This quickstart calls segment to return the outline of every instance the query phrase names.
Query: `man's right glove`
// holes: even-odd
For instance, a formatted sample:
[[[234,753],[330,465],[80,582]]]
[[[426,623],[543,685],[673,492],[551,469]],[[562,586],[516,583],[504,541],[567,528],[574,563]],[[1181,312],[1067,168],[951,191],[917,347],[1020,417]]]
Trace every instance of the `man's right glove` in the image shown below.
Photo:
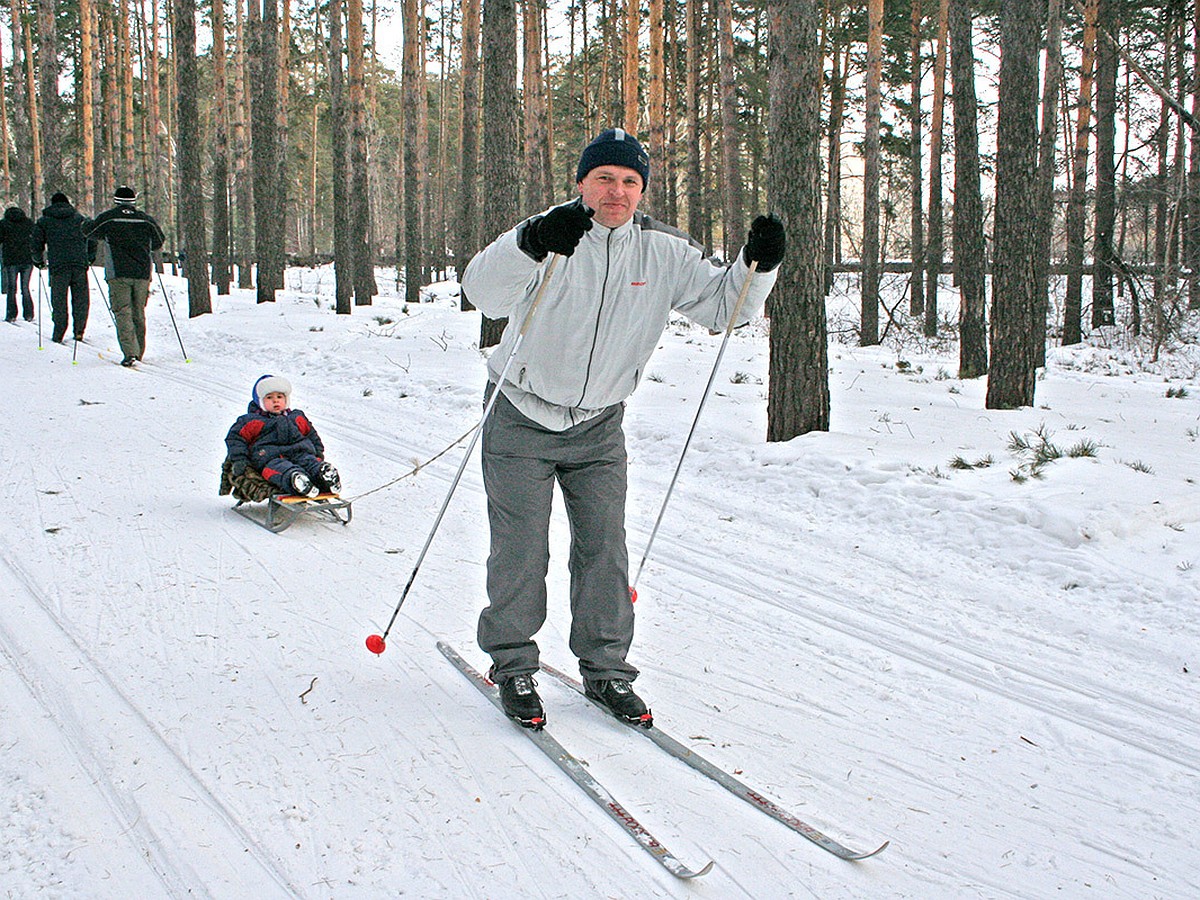
[[[781,220],[773,214],[756,216],[751,225],[744,250],[744,258],[747,265],[754,260],[758,261],[757,272],[768,272],[775,268],[782,261],[786,247],[785,229]]]
[[[41,269],[44,267],[44,263],[42,259],[38,257],[34,257],[32,261],[33,264],[36,268]]]
[[[247,466],[246,462],[243,460],[236,460],[231,465],[231,475],[234,477],[239,477],[243,475],[246,470]]]
[[[566,204],[555,207],[544,215],[530,219],[521,234],[521,247],[540,263],[551,252],[570,257],[584,234],[592,228],[592,211],[576,200]]]

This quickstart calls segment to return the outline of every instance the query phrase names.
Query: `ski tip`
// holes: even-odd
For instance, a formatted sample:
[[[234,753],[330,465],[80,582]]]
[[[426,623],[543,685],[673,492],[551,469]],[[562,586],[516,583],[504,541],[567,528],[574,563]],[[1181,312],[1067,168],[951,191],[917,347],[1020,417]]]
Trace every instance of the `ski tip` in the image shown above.
[[[702,877],[708,874],[714,867],[714,860],[709,860],[705,865],[698,870],[693,871],[689,870],[685,873],[681,874],[681,877],[688,879]]]
[[[875,856],[887,848],[890,844],[890,840],[886,840],[877,848],[869,852],[853,854],[847,857],[846,858],[852,861],[861,861]]]

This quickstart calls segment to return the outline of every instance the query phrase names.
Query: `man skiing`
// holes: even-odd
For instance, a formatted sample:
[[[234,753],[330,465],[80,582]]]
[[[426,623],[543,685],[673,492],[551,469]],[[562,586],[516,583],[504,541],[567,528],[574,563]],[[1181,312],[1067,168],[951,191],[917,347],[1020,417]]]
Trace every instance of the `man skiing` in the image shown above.
[[[129,367],[142,359],[146,348],[146,309],[153,266],[152,254],[162,248],[165,238],[162,230],[154,218],[136,207],[137,191],[122,184],[114,193],[114,206],[100,215],[83,229],[87,238],[107,240],[108,250],[105,266],[110,302],[116,325],[118,340],[124,356],[121,365]]]
[[[482,427],[482,463],[491,539],[487,570],[488,605],[479,618],[478,643],[493,658],[492,674],[507,714],[527,727],[541,728],[546,718],[533,678],[540,665],[535,635],[546,619],[550,511],[554,483],[559,484],[570,523],[570,648],[578,659],[587,694],[625,721],[650,726],[652,714],[630,685],[639,672],[627,659],[634,628],[624,524],[628,461],[622,425],[624,401],[634,391],[674,309],[710,329],[725,329],[744,280],[752,278],[738,324],[749,321],[763,306],[786,248],[783,224],[773,216],[757,216],[737,260],[727,266],[710,257],[686,234],[637,211],[650,174],[648,155],[633,135],[615,127],[602,132],[583,150],[576,172],[578,198],[519,223],[474,257],[463,276],[463,289],[485,315],[510,321],[490,362],[487,398],[498,388],[502,393]],[[545,278],[551,279],[523,335],[520,328]],[[548,275],[542,264],[551,252],[562,257]],[[506,379],[497,384],[515,347]]]

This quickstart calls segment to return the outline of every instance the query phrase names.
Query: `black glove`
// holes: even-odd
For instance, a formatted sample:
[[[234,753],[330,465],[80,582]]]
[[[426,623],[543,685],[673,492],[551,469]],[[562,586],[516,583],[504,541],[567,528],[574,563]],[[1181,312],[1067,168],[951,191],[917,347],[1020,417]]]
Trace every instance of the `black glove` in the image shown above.
[[[540,262],[551,252],[570,257],[584,234],[592,228],[592,211],[576,201],[572,202],[552,209],[544,215],[531,219],[523,230],[521,244],[522,248]]]
[[[247,467],[246,461],[238,460],[231,463],[231,473],[233,477],[239,477],[243,475]]]
[[[746,264],[758,260],[757,272],[768,272],[775,268],[782,261],[786,247],[786,236],[782,221],[773,214],[756,216],[751,225],[744,250],[744,257]]]
[[[44,263],[42,259],[35,257],[32,261],[34,266],[39,269],[41,269],[44,267]]]

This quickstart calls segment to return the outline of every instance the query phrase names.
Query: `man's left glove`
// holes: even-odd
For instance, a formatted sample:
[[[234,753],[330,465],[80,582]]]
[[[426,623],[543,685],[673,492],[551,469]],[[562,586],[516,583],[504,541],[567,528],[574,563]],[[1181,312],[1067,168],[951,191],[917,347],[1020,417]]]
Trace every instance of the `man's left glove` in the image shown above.
[[[245,473],[247,466],[246,462],[242,460],[232,462],[231,467],[231,475],[234,477],[240,477]]]
[[[748,264],[754,260],[758,261],[757,272],[768,272],[775,268],[782,261],[786,248],[786,236],[782,221],[773,214],[756,216],[751,225],[744,250],[744,260]]]

